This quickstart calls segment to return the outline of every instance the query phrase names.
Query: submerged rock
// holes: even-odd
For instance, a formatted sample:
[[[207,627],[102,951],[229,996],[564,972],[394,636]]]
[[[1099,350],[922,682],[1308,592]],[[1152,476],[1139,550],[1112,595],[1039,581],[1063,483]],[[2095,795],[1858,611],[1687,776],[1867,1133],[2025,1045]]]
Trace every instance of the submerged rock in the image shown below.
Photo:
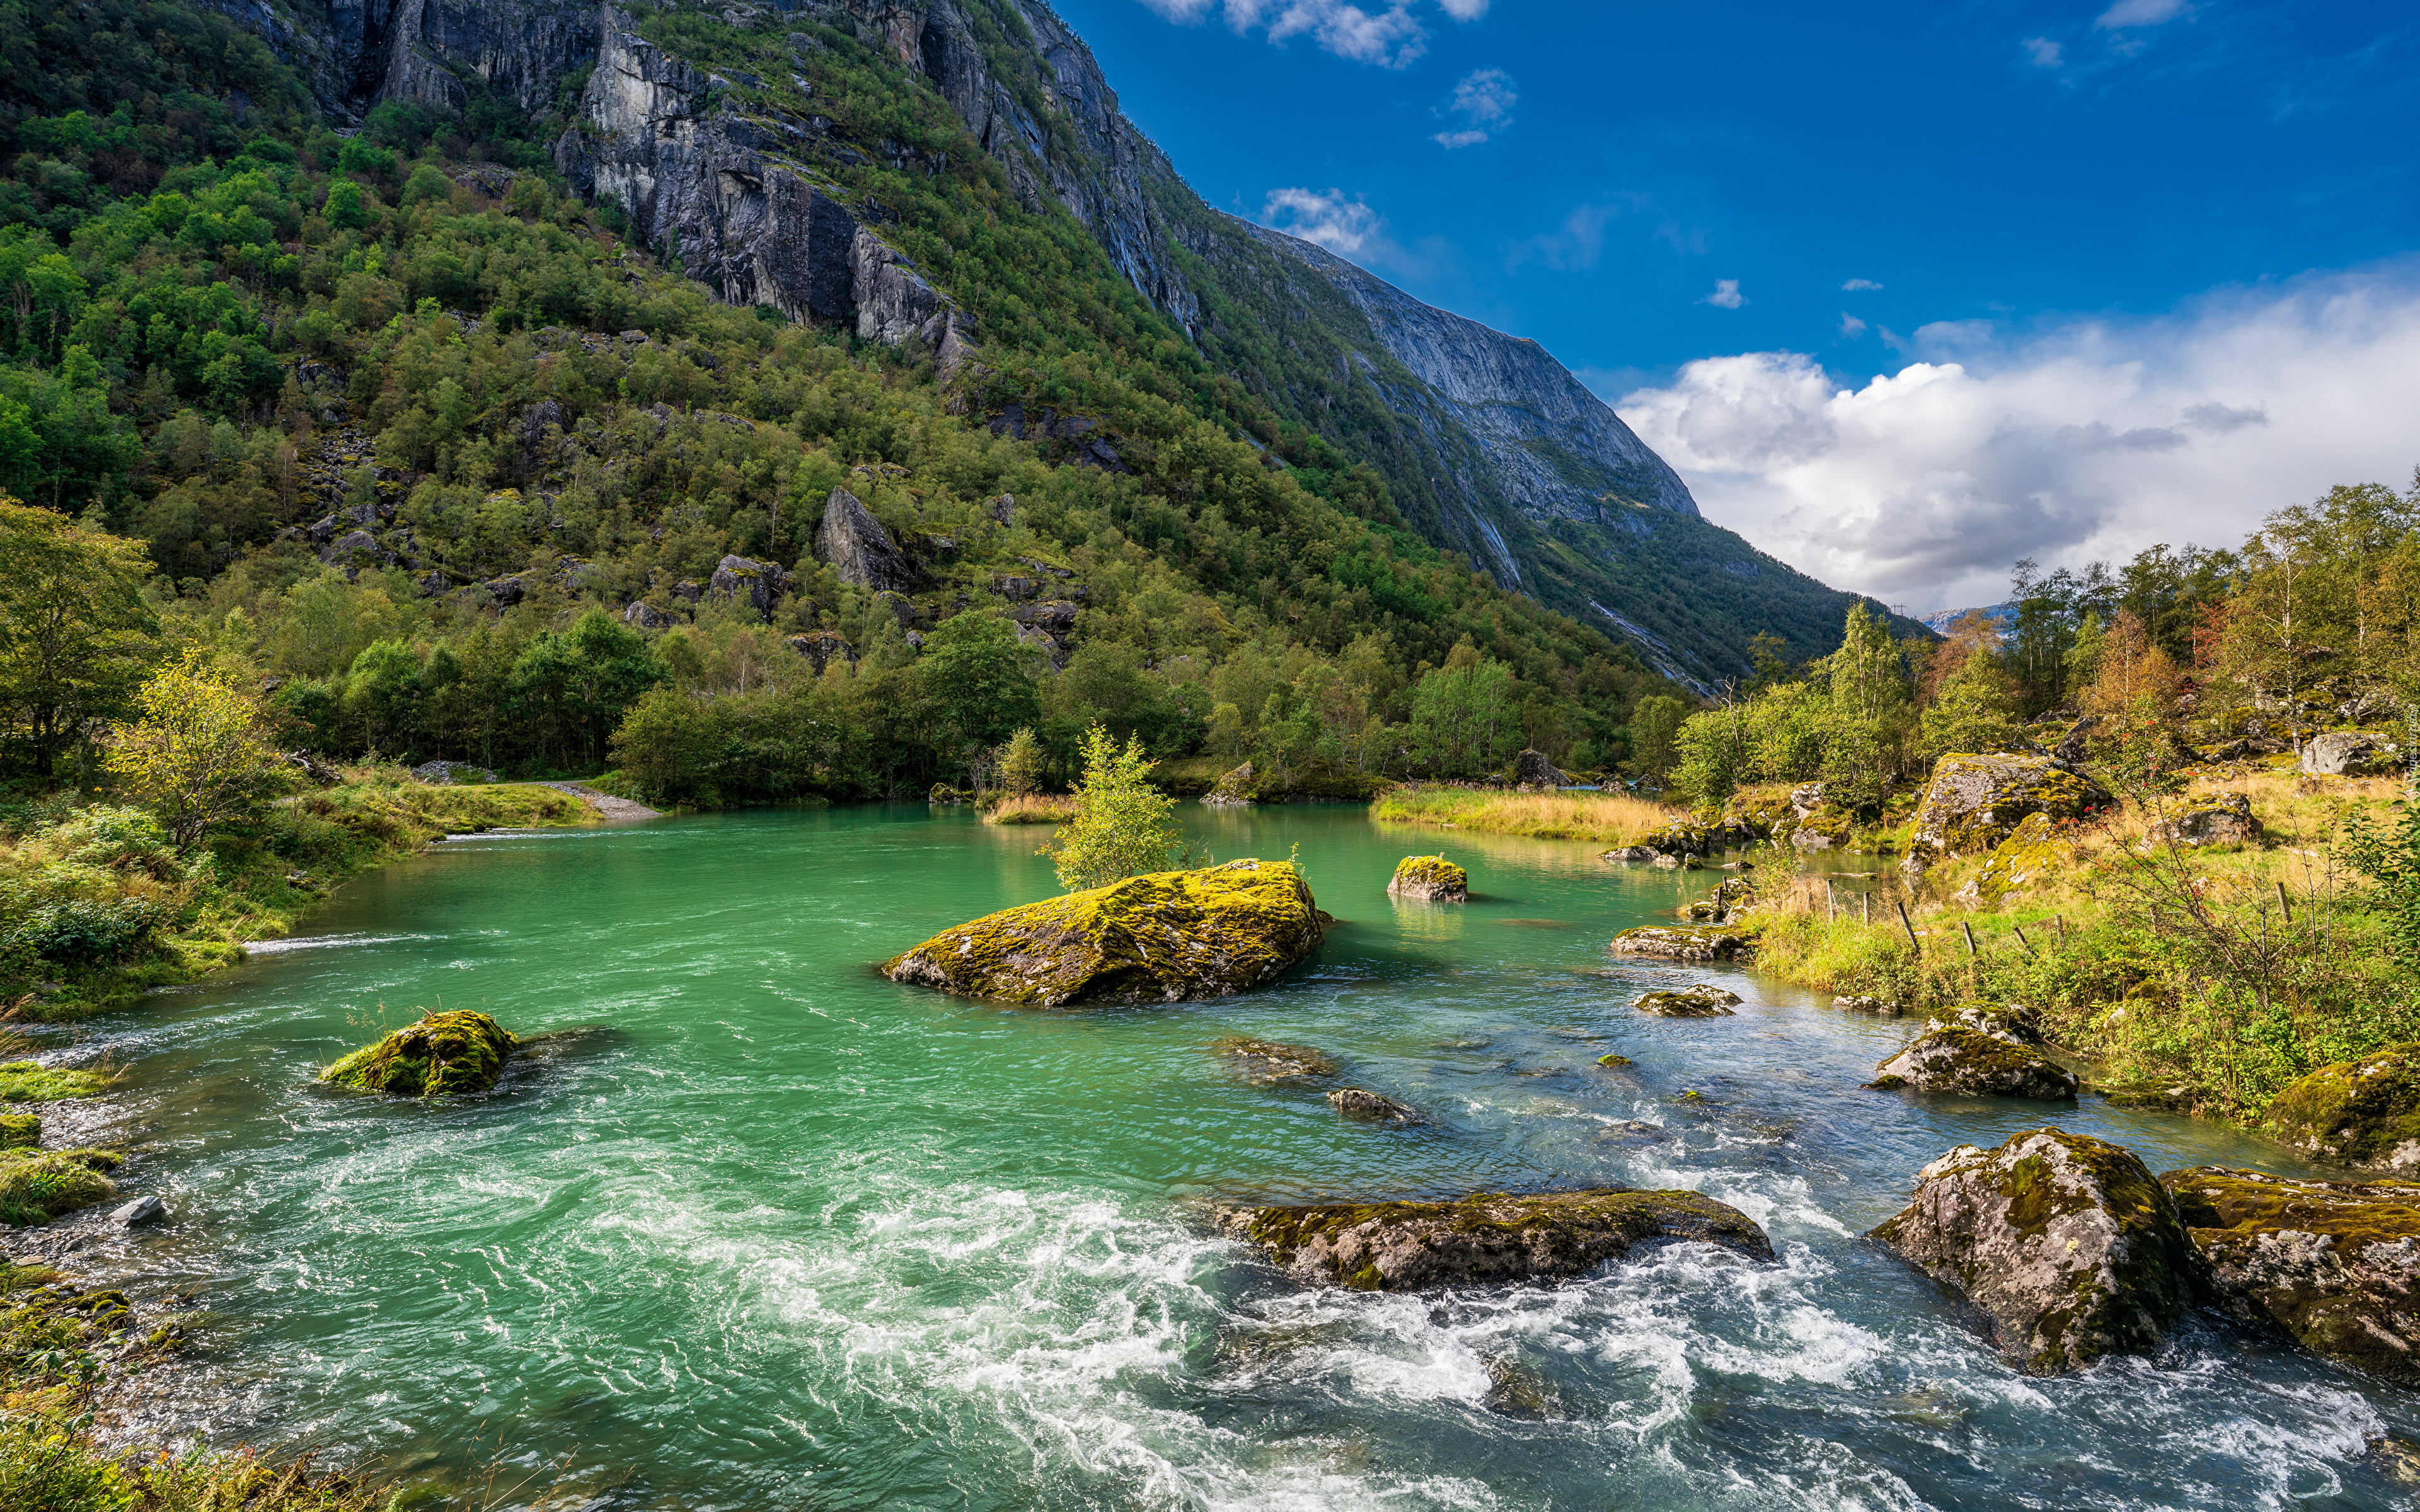
[[[2029,1374],[2053,1375],[2086,1367],[2106,1354],[2149,1352],[2179,1318],[2192,1291],[2197,1259],[2167,1193],[2131,1151],[2097,1139],[2047,1128],[2017,1134],[1992,1151],[1962,1146],[1924,1167],[1910,1205],[1869,1235],[1962,1297],[1987,1319],[1994,1346]]]
[[[2253,1171],[2204,1165],[2160,1176],[2209,1271],[2210,1288],[2223,1310],[2243,1321],[2285,1334],[2316,1352],[2350,1365],[2397,1381],[2420,1382],[2420,1185],[2398,1182],[2343,1182],[2287,1180]]]
[[[2388,1046],[2360,1058],[2324,1067],[2289,1085],[2270,1106],[2262,1124],[2271,1134],[2308,1155],[2343,1165],[2400,1172],[2420,1169],[2420,1041]]]
[[[1417,1111],[1380,1094],[1357,1088],[1347,1088],[1329,1092],[1326,1101],[1342,1116],[1373,1121],[1399,1124],[1415,1124],[1426,1121]]]
[[[2081,1087],[2077,1076],[2039,1053],[2008,1016],[1967,1008],[1947,1021],[1937,1016],[1929,1020],[1924,1032],[1897,1054],[1879,1064],[1871,1088],[2051,1100],[2073,1100]]]
[[[1328,922],[1293,864],[1247,859],[1202,870],[1152,873],[995,914],[945,932],[884,964],[881,969],[895,981],[936,987],[961,995],[1053,1007],[1080,1002],[1171,1002],[1227,995],[1264,984],[1315,950]]]
[[[1527,1196],[1487,1192],[1441,1202],[1379,1202],[1240,1208],[1218,1215],[1223,1230],[1261,1245],[1278,1265],[1303,1279],[1366,1290],[1400,1290],[1575,1276],[1627,1255],[1637,1244],[1668,1240],[1714,1242],[1762,1261],[1775,1257],[1768,1238],[1756,1224],[1735,1209],[1693,1192],[1607,1189]]]
[[[1562,1416],[1560,1397],[1549,1381],[1538,1371],[1511,1356],[1497,1355],[1485,1361],[1490,1383],[1481,1404],[1488,1410],[1503,1416],[1530,1421],[1545,1421]]]
[[[1230,1037],[1217,1041],[1212,1048],[1236,1071],[1251,1082],[1265,1084],[1332,1077],[1342,1071],[1342,1063],[1333,1056],[1318,1049],[1243,1037]]]
[[[1466,902],[1468,898],[1467,875],[1466,870],[1439,856],[1407,856],[1400,861],[1388,888],[1391,896],[1435,902]]]
[[[1733,1016],[1735,1006],[1743,1000],[1737,995],[1711,984],[1700,983],[1679,991],[1651,991],[1635,999],[1632,1006],[1640,1011],[1657,1016],[1679,1017]]]
[[[1626,930],[1615,937],[1610,947],[1618,953],[1645,955],[1693,963],[1736,959],[1748,949],[1748,939],[1743,933],[1714,925],[1671,925],[1668,926],[1643,926]]]
[[[482,1011],[456,1010],[433,1012],[367,1046],[347,1055],[322,1072],[319,1080],[391,1095],[432,1097],[484,1092],[494,1088],[504,1059],[519,1046],[519,1040]]]

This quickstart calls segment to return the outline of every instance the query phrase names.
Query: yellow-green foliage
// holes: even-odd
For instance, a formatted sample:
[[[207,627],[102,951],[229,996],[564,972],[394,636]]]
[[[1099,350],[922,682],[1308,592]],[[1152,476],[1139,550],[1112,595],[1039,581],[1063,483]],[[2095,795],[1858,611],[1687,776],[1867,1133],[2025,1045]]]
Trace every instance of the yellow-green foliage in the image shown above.
[[[439,1011],[339,1059],[321,1073],[320,1080],[392,1095],[434,1097],[480,1092],[493,1088],[504,1060],[520,1041],[487,1014],[471,1010]]]
[[[1370,805],[1373,819],[1422,822],[1532,838],[1580,840],[1617,845],[1632,844],[1673,819],[1678,811],[1622,794],[1525,794],[1476,789],[1424,786],[1389,790]]]
[[[998,825],[1054,825],[1065,823],[1075,818],[1077,808],[1075,799],[1068,795],[1028,794],[1007,796],[983,813],[983,823]]]
[[[1246,859],[1209,869],[1152,873],[995,914],[945,932],[882,964],[892,979],[969,995],[1052,1007],[1079,1002],[1168,1002],[1225,995],[1261,985],[1305,958],[1319,945],[1326,921],[1293,864]]]
[[[116,1193],[116,1186],[103,1173],[116,1168],[120,1159],[114,1151],[93,1149],[46,1150],[17,1148],[0,1150],[0,1223],[22,1227],[46,1222],[57,1216],[104,1200]]]
[[[2349,1165],[2420,1168],[2420,1042],[2388,1045],[2356,1060],[2322,1067],[2287,1087],[2268,1108],[2263,1126],[2278,1139],[2319,1157]]]
[[[29,1059],[0,1063],[0,1103],[37,1103],[96,1096],[107,1088],[109,1078],[97,1073],[79,1070],[44,1068],[35,1061]]]
[[[1423,856],[1406,856],[1400,861],[1388,887],[1390,894],[1433,900],[1464,900],[1468,896],[1467,871],[1440,855]]]
[[[39,1146],[40,1134],[40,1119],[39,1114],[30,1113],[0,1113],[0,1149]]]

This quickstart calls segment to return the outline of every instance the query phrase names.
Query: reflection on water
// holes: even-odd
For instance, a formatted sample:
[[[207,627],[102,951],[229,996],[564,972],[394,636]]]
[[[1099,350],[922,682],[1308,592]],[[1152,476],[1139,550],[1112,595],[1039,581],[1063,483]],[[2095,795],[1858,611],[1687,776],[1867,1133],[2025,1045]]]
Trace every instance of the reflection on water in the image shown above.
[[[2412,1426],[2411,1396],[2358,1381],[2273,1344],[2197,1322],[2163,1356],[2055,1381],[2019,1378],[1977,1343],[1948,1299],[1857,1237],[1899,1206],[1926,1160],[2043,1121],[2040,1106],[1858,1091],[1908,1026],[1845,1015],[1745,972],[1609,960],[1605,942],[1719,877],[1606,865],[1591,846],[1455,834],[1444,842],[1480,894],[1467,905],[1404,905],[1384,892],[1398,856],[1438,848],[1434,829],[1375,829],[1350,809],[1182,810],[1193,841],[1223,857],[1299,854],[1322,903],[1343,921],[1315,962],[1270,992],[1202,1005],[1052,1013],[959,1001],[886,982],[868,964],[966,918],[1053,890],[1040,835],[918,808],[721,816],[622,828],[572,843],[458,845],[349,887],[299,948],[103,1026],[95,1045],[134,1059],[133,1100],[180,1224],[140,1243],[192,1274],[223,1318],[208,1389],[185,1404],[227,1441],[354,1447],[411,1474],[453,1475],[502,1450],[528,1469],[569,1461],[572,1504],[641,1507],[2387,1507],[2398,1494],[2362,1454],[2368,1436]],[[1781,1263],[1672,1246],[1575,1285],[1421,1298],[1298,1288],[1207,1230],[1201,1207],[1215,1198],[1409,1195],[1581,1182],[1697,1188],[1767,1225]],[[377,1014],[439,1001],[489,1011],[534,1043],[496,1096],[433,1108],[329,1092],[309,1080]],[[2133,1146],[2156,1167],[2223,1160],[2298,1170],[2281,1149],[2203,1124],[2088,1103],[2050,1116]],[[1629,1009],[1642,990],[1714,979],[1746,998],[1734,1019],[1662,1021]],[[1335,1079],[1240,1075],[1218,1043],[1240,1035],[1335,1057]],[[1346,1082],[1419,1108],[1428,1123],[1391,1130],[1339,1119],[1323,1094]]]

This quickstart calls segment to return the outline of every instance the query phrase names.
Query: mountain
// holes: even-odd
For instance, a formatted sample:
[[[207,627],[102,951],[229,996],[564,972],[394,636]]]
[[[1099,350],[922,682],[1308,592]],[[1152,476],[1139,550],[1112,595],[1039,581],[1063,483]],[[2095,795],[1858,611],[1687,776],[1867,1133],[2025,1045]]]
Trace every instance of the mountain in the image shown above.
[[[1427,542],[1460,553],[1500,583],[1625,640],[1664,675],[1701,691],[1750,669],[1749,638],[1772,634],[1798,659],[1829,651],[1852,597],[1829,589],[1702,519],[1682,479],[1540,346],[1424,304],[1329,252],[1211,208],[1128,119],[1084,42],[1034,0],[810,0],[783,11],[745,5],[620,8],[536,0],[412,0],[331,8],[323,21],[287,17],[265,0],[220,0],[304,73],[328,116],[353,121],[381,100],[460,110],[485,91],[536,112],[560,102],[574,118],[552,155],[576,186],[627,214],[634,237],[732,300],[929,349],[948,371],[980,360],[987,290],[933,223],[959,218],[904,186],[946,178],[952,154],[985,153],[1029,214],[1063,210],[1204,365],[1274,414],[1375,469],[1395,509]],[[1011,375],[972,398],[1022,433],[1033,406]],[[901,104],[926,90],[945,102],[957,129],[945,134]],[[852,113],[851,85],[898,97]]]

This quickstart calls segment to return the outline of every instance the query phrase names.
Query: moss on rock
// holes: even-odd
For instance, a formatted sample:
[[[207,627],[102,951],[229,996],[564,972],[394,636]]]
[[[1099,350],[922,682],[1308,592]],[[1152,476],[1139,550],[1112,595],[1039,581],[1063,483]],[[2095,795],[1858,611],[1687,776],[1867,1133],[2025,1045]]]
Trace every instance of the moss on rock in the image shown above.
[[[1710,984],[1699,984],[1677,991],[1651,991],[1635,999],[1632,1006],[1643,1013],[1667,1017],[1699,1017],[1734,1016],[1734,1006],[1742,1000],[1737,995]]]
[[[1171,1002],[1227,995],[1266,983],[1316,950],[1327,923],[1296,869],[1289,863],[1246,859],[1202,870],[1151,873],[998,913],[949,930],[881,964],[894,981],[930,986],[965,995],[1051,1007],[1081,1002]]]
[[[1236,1072],[1251,1082],[1265,1084],[1333,1077],[1342,1072],[1342,1064],[1334,1056],[1319,1049],[1245,1037],[1226,1037],[1211,1046]]]
[[[1441,855],[1423,856],[1406,856],[1400,861],[1388,888],[1392,896],[1436,902],[1466,902],[1468,898],[1467,873],[1464,868],[1448,860]]]
[[[28,1059],[0,1064],[0,1103],[36,1103],[98,1096],[107,1088],[110,1079],[98,1073],[80,1070],[44,1068],[36,1061]]]
[[[1746,953],[1750,940],[1742,931],[1712,925],[1674,925],[1667,926],[1642,926],[1624,931],[1612,940],[1610,949],[1619,953],[1643,955],[1692,963],[1730,960]]]
[[[1578,1275],[1626,1255],[1637,1244],[1668,1239],[1715,1243],[1762,1261],[1775,1257],[1762,1229],[1739,1211],[1693,1192],[1607,1189],[1528,1196],[1485,1193],[1438,1202],[1378,1202],[1239,1208],[1219,1214],[1225,1231],[1262,1246],[1277,1264],[1302,1278],[1363,1290],[1400,1290]]]
[[[2420,1186],[2403,1182],[2340,1182],[2288,1180],[2248,1170],[2202,1165],[2160,1176],[2209,1271],[2211,1288],[2223,1310],[2242,1320],[2288,1335],[2330,1359],[2393,1380],[2420,1383]]]
[[[2113,808],[2117,799],[2100,783],[2050,756],[2017,754],[1947,754],[1940,758],[1915,815],[1907,868],[1917,872],[1935,860],[1988,854],[2011,836],[2028,816],[2040,813],[2057,823],[2083,819]]]
[[[2014,1037],[1980,1027],[1933,1019],[1915,1041],[1877,1066],[1876,1089],[1910,1087],[1918,1090],[2046,1100],[2072,1100],[2081,1086],[2077,1077]]]
[[[339,1059],[321,1072],[319,1080],[391,1095],[432,1097],[483,1092],[494,1088],[505,1058],[520,1045],[517,1038],[482,1011],[456,1010],[429,1013],[422,1019]]]
[[[97,1149],[44,1150],[18,1148],[0,1150],[0,1223],[22,1227],[34,1225],[97,1203],[116,1195],[116,1187],[104,1174],[116,1168],[121,1159],[115,1151]]]
[[[1980,871],[1961,895],[1989,902],[2071,872],[2075,863],[2074,846],[2059,839],[2055,823],[2048,813],[2037,812],[2026,815],[1989,854]]]
[[[40,1137],[40,1119],[37,1113],[0,1113],[0,1149],[32,1147],[39,1146]]]
[[[2270,1106],[2262,1122],[2268,1133],[2309,1155],[2343,1165],[2400,1172],[2420,1170],[2420,1041],[2388,1046],[2358,1059],[2320,1068],[2287,1087]]]

